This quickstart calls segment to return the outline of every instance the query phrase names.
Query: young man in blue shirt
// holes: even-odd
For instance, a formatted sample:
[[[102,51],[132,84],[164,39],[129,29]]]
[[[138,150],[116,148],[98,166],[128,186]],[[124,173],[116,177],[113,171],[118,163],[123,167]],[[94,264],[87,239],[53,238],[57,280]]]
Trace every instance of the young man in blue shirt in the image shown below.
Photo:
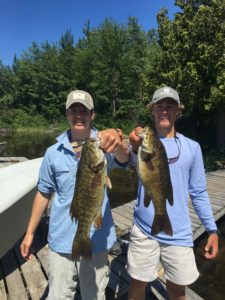
[[[83,144],[88,137],[98,137],[100,140],[100,147],[105,153],[107,161],[108,171],[114,167],[120,167],[122,163],[127,163],[129,159],[129,153],[127,145],[115,129],[108,129],[98,132],[91,124],[95,116],[93,99],[89,93],[81,90],[76,90],[69,93],[66,104],[66,114],[70,129],[61,134],[57,139],[57,143],[47,149],[40,169],[38,185],[38,191],[35,197],[31,216],[25,237],[21,245],[21,253],[24,258],[31,259],[32,255],[30,250],[36,229],[53,193],[54,197],[51,206],[48,237],[49,249],[49,291],[48,300],[58,300],[75,299],[77,282],[79,283],[82,300],[88,300],[92,299],[101,300],[105,300],[105,289],[108,283],[109,275],[107,249],[111,248],[116,240],[116,235],[106,190],[102,207],[102,217],[103,219],[101,228],[96,231],[92,224],[90,233],[92,244],[92,256],[91,260],[81,257],[75,261],[71,259],[72,244],[77,228],[77,223],[71,220],[70,211],[70,207],[74,192],[76,174]]]
[[[134,210],[134,225],[131,234],[131,239],[128,252],[128,271],[131,276],[131,283],[128,295],[128,300],[144,300],[147,283],[154,280],[158,277],[158,263],[161,262],[165,272],[167,291],[170,299],[185,300],[185,286],[189,285],[195,281],[199,275],[196,265],[193,250],[193,246],[191,220],[189,216],[188,203],[190,197],[197,214],[209,235],[207,243],[205,247],[205,257],[210,260],[217,256],[218,248],[218,236],[216,232],[217,228],[214,220],[210,203],[206,189],[206,181],[201,150],[198,143],[175,131],[174,123],[181,113],[182,109],[177,91],[169,87],[163,87],[155,91],[153,98],[149,106],[150,112],[154,120],[155,128],[157,134],[165,148],[168,160],[171,180],[173,189],[173,205],[166,203],[167,212],[172,226],[173,235],[171,236],[161,232],[155,235],[151,235],[151,231],[154,214],[154,206],[152,200],[148,207],[144,207],[144,189],[142,184],[139,184],[137,203]],[[141,128],[137,128],[129,134],[131,149],[131,156],[133,163],[136,163],[138,149],[141,144],[141,140],[138,133]]]

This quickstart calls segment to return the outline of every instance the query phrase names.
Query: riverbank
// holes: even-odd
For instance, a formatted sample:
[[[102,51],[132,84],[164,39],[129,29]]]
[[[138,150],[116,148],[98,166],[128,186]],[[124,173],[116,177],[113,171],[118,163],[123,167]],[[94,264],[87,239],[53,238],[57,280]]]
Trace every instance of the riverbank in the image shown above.
[[[68,128],[66,123],[56,127],[51,126],[47,127],[31,127],[15,128],[0,128],[0,142],[6,141],[7,145],[2,153],[2,156],[21,156],[26,157],[30,159],[39,157],[43,155],[47,147],[56,142],[55,138],[62,132]],[[216,170],[225,169],[225,150],[219,150],[216,148],[211,149],[203,149],[203,154],[205,169],[207,172]]]

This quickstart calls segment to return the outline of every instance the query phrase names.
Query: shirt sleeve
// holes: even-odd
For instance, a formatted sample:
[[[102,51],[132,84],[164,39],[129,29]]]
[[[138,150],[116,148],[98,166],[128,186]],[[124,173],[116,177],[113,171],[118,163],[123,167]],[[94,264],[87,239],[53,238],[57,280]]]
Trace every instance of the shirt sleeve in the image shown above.
[[[51,165],[49,154],[47,150],[42,162],[39,172],[38,186],[38,190],[41,192],[46,193],[51,193],[55,192],[56,188],[55,178],[53,172]]]
[[[209,198],[206,185],[206,178],[205,174],[203,161],[201,149],[199,144],[197,144],[196,150],[194,154],[193,161],[190,171],[189,184],[189,191],[193,206],[199,218],[207,231],[216,230],[217,228],[214,219],[210,201]]]
[[[137,153],[133,151],[132,147],[133,146],[129,145],[129,149],[130,161],[130,165],[135,166],[136,166],[137,162]]]

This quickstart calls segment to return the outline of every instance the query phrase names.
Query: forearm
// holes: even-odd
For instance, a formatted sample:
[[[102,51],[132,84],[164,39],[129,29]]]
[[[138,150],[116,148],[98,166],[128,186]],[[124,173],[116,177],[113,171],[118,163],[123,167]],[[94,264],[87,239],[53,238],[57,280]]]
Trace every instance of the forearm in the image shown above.
[[[127,143],[125,139],[122,139],[121,144],[118,148],[114,153],[116,160],[117,160],[121,163],[125,163],[129,161],[129,151]]]
[[[218,229],[215,223],[215,222],[211,205],[208,195],[207,191],[202,191],[202,193],[200,193],[194,197],[191,194],[192,204],[201,222],[205,228],[207,232]]]
[[[190,172],[189,185],[189,192],[192,202],[194,208],[199,218],[207,231],[216,230],[216,225],[214,220],[213,213],[209,197],[207,190],[206,178],[204,168],[203,160],[201,152],[201,149],[199,145],[197,145]]]
[[[44,194],[38,191],[35,197],[32,209],[31,217],[28,225],[27,232],[25,233],[33,235],[35,232],[39,224],[44,212],[47,207],[50,197],[51,199],[51,194]]]

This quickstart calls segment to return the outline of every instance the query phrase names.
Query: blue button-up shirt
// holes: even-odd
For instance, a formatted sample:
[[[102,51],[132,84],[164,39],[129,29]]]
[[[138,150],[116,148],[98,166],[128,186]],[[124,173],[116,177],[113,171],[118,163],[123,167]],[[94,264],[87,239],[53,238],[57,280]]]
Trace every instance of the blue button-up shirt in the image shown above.
[[[47,149],[39,172],[38,191],[45,193],[55,193],[51,206],[48,239],[49,245],[52,250],[61,253],[71,253],[73,239],[77,229],[77,224],[74,220],[72,221],[69,211],[74,192],[77,171],[79,159],[75,155],[69,141],[70,129],[60,135],[57,139],[57,143]],[[93,224],[90,231],[90,235],[92,243],[92,251],[95,253],[111,248],[116,240],[116,235],[110,207],[106,190],[102,207],[102,213],[103,223],[101,229],[95,230]],[[108,171],[115,167],[121,167],[114,158],[113,154],[105,154],[107,161]],[[91,137],[96,137],[97,131],[94,127],[91,131]]]

